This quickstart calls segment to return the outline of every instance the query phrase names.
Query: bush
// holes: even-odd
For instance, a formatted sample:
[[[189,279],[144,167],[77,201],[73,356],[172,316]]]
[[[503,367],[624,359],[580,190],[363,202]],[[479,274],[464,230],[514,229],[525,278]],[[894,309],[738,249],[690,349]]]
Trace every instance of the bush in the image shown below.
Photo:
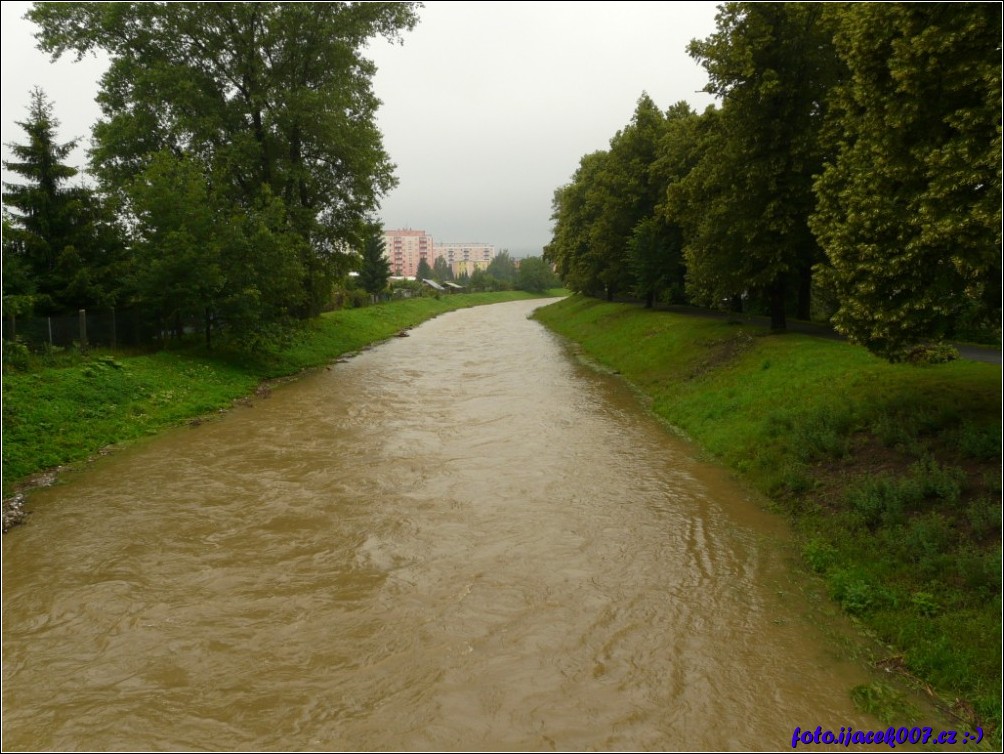
[[[853,570],[838,570],[831,574],[829,581],[832,596],[846,612],[852,615],[860,615],[878,607],[880,602],[879,594],[865,576]]]
[[[994,536],[999,537],[1001,530],[1002,511],[1000,502],[984,497],[973,500],[967,508],[966,515],[975,538],[981,540]]]
[[[845,412],[839,412],[831,408],[795,422],[792,434],[797,455],[803,460],[807,461],[824,458],[845,458],[849,450],[849,434],[851,427],[851,416]]]
[[[905,513],[909,510],[915,508],[922,498],[922,494],[914,481],[909,479],[903,480],[882,476],[866,478],[849,488],[846,493],[845,499],[850,509],[859,515],[865,526],[874,531],[879,525],[894,526],[905,522]]]
[[[810,566],[816,573],[825,573],[836,563],[837,551],[830,543],[816,539],[812,539],[803,548],[803,555]]]
[[[1000,425],[986,426],[979,426],[971,422],[963,422],[957,433],[957,446],[960,452],[966,456],[976,460],[987,461],[996,459],[1001,456],[1001,436]]]
[[[926,456],[912,466],[910,470],[917,482],[920,493],[925,497],[936,498],[949,503],[957,502],[962,492],[966,476],[964,470],[954,467],[941,467],[931,456]]]
[[[31,355],[27,346],[18,338],[11,340],[3,339],[3,366],[4,370],[11,369],[18,371],[25,371],[30,367],[31,359]]]
[[[924,344],[918,345],[907,351],[904,358],[907,362],[915,364],[938,364],[945,363],[959,359],[960,355],[958,349],[947,343],[940,342],[935,344]]]

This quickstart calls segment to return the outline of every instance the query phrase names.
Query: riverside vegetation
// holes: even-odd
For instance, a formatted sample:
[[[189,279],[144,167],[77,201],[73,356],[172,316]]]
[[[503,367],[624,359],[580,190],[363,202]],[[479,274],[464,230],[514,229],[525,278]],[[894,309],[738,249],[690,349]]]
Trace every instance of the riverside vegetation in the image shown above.
[[[56,356],[28,356],[16,370],[6,358],[3,385],[3,490],[5,496],[24,485],[32,475],[59,466],[84,460],[114,444],[136,439],[232,405],[258,389],[261,396],[268,393],[262,382],[292,375],[389,337],[439,314],[463,307],[536,297],[521,290],[406,299],[369,307],[331,312],[304,323],[285,346],[274,346],[259,352],[207,350],[195,343],[153,353],[129,355],[107,351],[65,352]]]
[[[1001,708],[1001,368],[997,365],[960,361],[920,367],[885,362],[850,344],[795,334],[770,337],[762,326],[656,311],[575,296],[537,311],[536,319],[579,344],[589,358],[620,373],[651,401],[652,410],[737,472],[792,520],[806,567],[820,576],[833,600],[881,643],[872,660],[875,665],[923,684],[946,710],[968,724],[981,724],[999,744]],[[893,723],[904,720],[903,700],[886,684],[873,684],[855,689],[857,703]]]

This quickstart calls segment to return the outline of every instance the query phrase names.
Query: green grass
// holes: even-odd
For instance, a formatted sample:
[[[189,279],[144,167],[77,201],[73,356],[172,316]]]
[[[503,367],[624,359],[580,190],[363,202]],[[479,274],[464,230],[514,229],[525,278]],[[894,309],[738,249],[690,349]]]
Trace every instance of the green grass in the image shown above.
[[[447,311],[472,306],[536,297],[519,291],[416,298],[329,313],[307,323],[287,346],[251,355],[220,350],[210,353],[197,344],[149,354],[129,356],[121,353],[93,352],[86,356],[67,352],[46,365],[36,358],[24,372],[5,369],[3,384],[3,491],[5,496],[34,474],[50,468],[85,460],[107,446],[136,439],[231,405],[233,401],[253,391],[264,380],[288,376],[321,365]]]
[[[652,399],[652,409],[764,493],[773,508],[791,516],[807,566],[822,578],[832,599],[902,659],[905,671],[936,687],[944,699],[961,699],[955,711],[974,717],[1001,738],[1001,368],[997,365],[961,361],[923,367],[889,364],[850,344],[795,334],[769,336],[763,328],[574,297],[537,311],[538,320],[581,345],[589,358],[617,371]]]

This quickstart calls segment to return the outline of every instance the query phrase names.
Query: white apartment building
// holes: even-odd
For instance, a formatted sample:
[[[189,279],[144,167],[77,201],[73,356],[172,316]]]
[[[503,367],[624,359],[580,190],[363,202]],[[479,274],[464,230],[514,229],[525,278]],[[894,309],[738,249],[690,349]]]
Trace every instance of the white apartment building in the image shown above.
[[[445,258],[456,277],[465,273],[469,274],[476,269],[485,269],[497,253],[496,248],[492,245],[479,242],[462,242],[458,243],[440,243],[435,245],[435,256]]]

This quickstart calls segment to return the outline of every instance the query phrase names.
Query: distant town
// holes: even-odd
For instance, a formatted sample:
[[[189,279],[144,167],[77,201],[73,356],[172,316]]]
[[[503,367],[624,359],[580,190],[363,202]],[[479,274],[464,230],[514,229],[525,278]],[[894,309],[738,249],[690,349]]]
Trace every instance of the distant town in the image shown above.
[[[457,242],[435,243],[433,237],[423,230],[398,229],[384,231],[385,256],[390,263],[391,274],[400,277],[416,277],[420,262],[424,259],[430,268],[434,267],[437,259],[443,258],[456,278],[470,275],[478,270],[485,270],[498,253],[494,245],[480,242]]]

